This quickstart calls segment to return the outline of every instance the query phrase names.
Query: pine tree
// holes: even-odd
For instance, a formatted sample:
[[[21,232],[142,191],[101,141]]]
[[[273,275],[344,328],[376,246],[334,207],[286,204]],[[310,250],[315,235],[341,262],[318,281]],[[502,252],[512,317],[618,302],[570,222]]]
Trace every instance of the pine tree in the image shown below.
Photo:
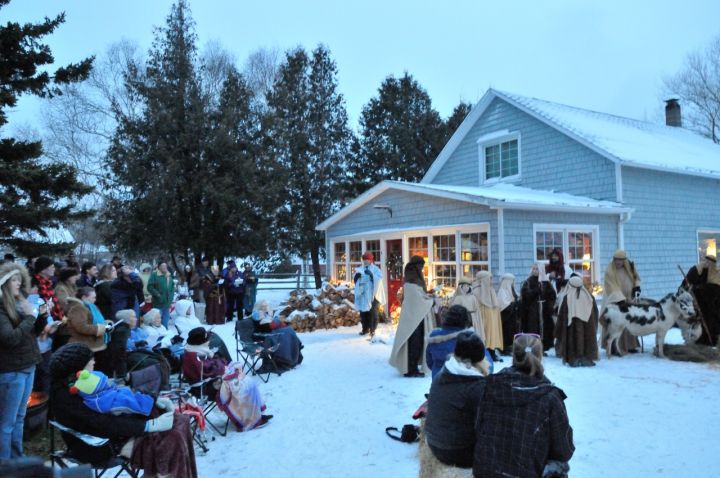
[[[358,160],[355,162],[352,176],[356,178],[355,193],[357,194],[385,179],[408,181],[419,181],[444,145],[446,138],[446,128],[438,112],[433,109],[430,97],[412,76],[406,73],[398,79],[391,76],[385,79],[378,91],[378,95],[370,100],[362,110],[360,122],[361,129]]]
[[[310,254],[317,288],[321,285],[319,260],[324,244],[324,236],[315,229],[316,225],[326,218],[339,207],[340,193],[339,188],[347,168],[346,160],[350,154],[352,134],[347,125],[347,116],[344,99],[337,87],[337,68],[326,48],[320,45],[308,56],[304,49],[299,48],[288,53],[285,61],[280,68],[279,77],[268,97],[268,105],[271,112],[269,137],[273,139],[272,150],[284,171],[282,178],[286,185],[286,203],[278,212],[280,245],[289,250],[303,255]]]
[[[445,122],[446,129],[445,136],[445,142],[447,142],[457,129],[469,113],[472,108],[472,104],[461,101],[453,110],[451,114]]]
[[[115,191],[106,205],[106,215],[110,223],[108,238],[120,249],[130,252],[169,252],[173,259],[177,251],[187,256],[188,251],[201,251],[201,234],[196,233],[201,226],[201,200],[204,187],[202,163],[203,148],[206,134],[205,112],[196,66],[196,52],[194,24],[185,1],[181,0],[172,7],[164,28],[159,28],[143,72],[130,70],[126,80],[130,93],[140,99],[143,109],[137,116],[128,116],[118,110],[116,116],[118,125],[108,153],[108,166],[113,174],[108,178]]]
[[[10,137],[1,137],[0,142],[0,241],[26,257],[58,253],[70,248],[72,244],[51,244],[47,242],[46,228],[63,226],[69,222],[87,217],[88,212],[76,210],[74,203],[92,189],[77,180],[77,170],[65,164],[45,164],[42,160],[42,144],[38,141],[19,141]],[[61,94],[60,86],[84,80],[88,75],[92,66],[92,57],[78,63],[59,68],[52,74],[44,70],[44,66],[53,65],[54,59],[49,47],[40,42],[66,20],[63,13],[52,19],[47,18],[41,23],[21,25],[12,21],[0,27],[0,129],[8,123],[6,109],[16,106],[18,98],[25,93],[45,98]],[[0,9],[8,4],[10,0],[0,0]]]

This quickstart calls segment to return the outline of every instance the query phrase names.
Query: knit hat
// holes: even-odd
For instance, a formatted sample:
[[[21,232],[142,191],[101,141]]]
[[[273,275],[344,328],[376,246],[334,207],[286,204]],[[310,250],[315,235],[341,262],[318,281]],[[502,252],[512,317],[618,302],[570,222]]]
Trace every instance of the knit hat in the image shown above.
[[[193,328],[188,334],[187,343],[189,345],[201,345],[209,341],[209,336],[205,328],[201,327]]]
[[[476,363],[482,361],[485,357],[485,346],[480,337],[476,333],[469,331],[458,333],[454,354],[459,360],[468,360],[472,363]]]
[[[83,369],[93,357],[93,353],[87,345],[79,343],[71,343],[63,346],[53,353],[49,364],[51,376],[55,378],[64,378]]]
[[[37,258],[34,265],[34,269],[35,273],[39,273],[54,264],[53,260],[46,256],[42,256],[38,258]]]
[[[619,250],[616,250],[613,256],[613,259],[620,259],[624,260],[627,259],[627,255],[625,251],[621,249],[617,249]]]
[[[67,267],[60,270],[59,279],[62,282],[64,282],[76,275],[79,275],[78,271],[74,268],[69,268]]]
[[[424,266],[425,262],[425,260],[422,256],[416,255],[415,255],[410,258],[409,264],[417,264],[423,266]]]
[[[371,252],[367,251],[362,255],[362,259],[365,260],[374,261],[374,254]]]
[[[96,392],[107,379],[105,375],[100,372],[81,370],[76,373],[77,379],[70,389],[71,394],[91,395]]]
[[[469,315],[467,310],[464,306],[456,304],[450,307],[445,314],[443,321],[443,327],[450,327],[463,328],[468,327],[470,320]]]

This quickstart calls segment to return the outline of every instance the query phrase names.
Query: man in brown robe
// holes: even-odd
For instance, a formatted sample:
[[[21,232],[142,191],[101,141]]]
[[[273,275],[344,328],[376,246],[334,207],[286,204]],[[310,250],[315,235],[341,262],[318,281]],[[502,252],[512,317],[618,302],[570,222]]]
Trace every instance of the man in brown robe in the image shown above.
[[[564,293],[560,298],[561,302],[556,329],[556,351],[558,356],[562,358],[563,363],[567,363],[572,367],[595,366],[594,360],[598,360],[598,349],[596,340],[597,334],[598,313],[594,297],[585,289],[582,278],[574,274],[569,280]]]

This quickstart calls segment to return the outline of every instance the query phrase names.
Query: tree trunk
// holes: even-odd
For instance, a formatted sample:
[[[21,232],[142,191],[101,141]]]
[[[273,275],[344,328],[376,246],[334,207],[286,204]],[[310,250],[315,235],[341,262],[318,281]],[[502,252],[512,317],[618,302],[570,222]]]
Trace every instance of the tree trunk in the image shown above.
[[[319,245],[313,244],[310,251],[312,267],[316,285],[316,289],[320,289],[322,287],[322,283],[320,270],[319,257]]]

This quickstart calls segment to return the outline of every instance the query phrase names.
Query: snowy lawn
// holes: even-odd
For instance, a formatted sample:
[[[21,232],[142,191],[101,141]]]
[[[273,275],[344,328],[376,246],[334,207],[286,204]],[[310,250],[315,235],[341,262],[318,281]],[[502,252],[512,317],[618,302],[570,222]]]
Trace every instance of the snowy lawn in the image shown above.
[[[385,435],[385,427],[412,423],[411,415],[422,402],[430,384],[430,378],[408,379],[400,376],[387,362],[392,345],[390,328],[381,324],[378,335],[387,342],[372,344],[357,335],[359,328],[346,328],[302,334],[304,362],[297,368],[280,376],[272,375],[269,383],[260,386],[273,420],[263,428],[245,433],[230,431],[226,437],[216,437],[206,455],[197,455],[199,477],[239,476],[246,472],[261,476],[292,477],[413,477],[418,475],[417,446],[393,441]],[[645,353],[607,360],[603,357],[595,368],[566,368],[556,357],[545,358],[547,376],[569,395],[566,403],[574,432],[576,451],[571,463],[571,477],[613,477],[672,476],[705,477],[718,476],[713,459],[719,442],[720,417],[716,403],[720,395],[720,370],[706,365],[658,359],[650,354],[653,338],[645,338]],[[234,353],[233,323],[214,327]],[[674,328],[668,336],[668,343],[681,343],[679,331]],[[275,306],[280,301],[274,297],[266,297]],[[213,420],[220,422],[224,417],[218,413]]]

